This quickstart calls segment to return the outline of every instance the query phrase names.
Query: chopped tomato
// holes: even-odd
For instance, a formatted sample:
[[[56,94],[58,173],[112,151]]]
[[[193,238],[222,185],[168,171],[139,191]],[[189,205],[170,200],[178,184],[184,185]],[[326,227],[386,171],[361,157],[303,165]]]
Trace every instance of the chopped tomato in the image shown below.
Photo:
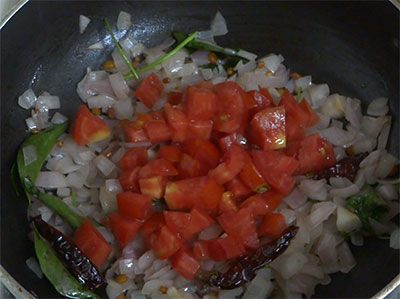
[[[211,256],[209,250],[209,241],[204,240],[200,240],[193,243],[193,254],[196,259],[201,260],[207,260],[211,258]]]
[[[152,119],[155,120],[164,121],[165,123],[165,117],[164,119],[163,111],[161,110],[151,110],[153,111],[149,112],[151,116]]]
[[[189,213],[173,211],[163,211],[164,218],[167,226],[170,230],[180,235],[189,224],[191,219],[191,214]]]
[[[240,204],[240,208],[249,208],[254,216],[264,215],[268,213],[269,209],[269,207],[266,199],[263,194],[256,194],[248,198]]]
[[[70,129],[73,138],[78,145],[82,145],[89,144],[95,142],[100,141],[110,136],[110,131],[108,127],[104,121],[100,118],[91,113],[87,106],[83,104],[79,108],[76,114],[73,122]]]
[[[135,96],[145,105],[149,108],[151,108],[154,104],[156,102],[160,99],[162,91],[163,91],[163,84],[155,73],[151,73],[151,74],[141,81],[136,91],[135,92]]]
[[[163,213],[159,212],[161,213],[156,213],[150,216],[143,224],[140,231],[144,239],[149,242],[151,234],[159,230],[165,225],[165,221]]]
[[[171,264],[172,268],[180,274],[186,279],[189,280],[193,280],[197,272],[200,268],[200,263],[194,258],[181,248],[180,250],[171,257]]]
[[[223,261],[228,259],[237,257],[246,252],[246,251],[242,243],[238,242],[233,236],[228,236],[223,238],[219,238],[208,241],[208,250],[210,255],[213,260],[218,261]]]
[[[208,215],[205,211],[200,209],[195,208],[191,210],[190,215],[191,215],[190,220],[188,224],[184,229],[181,234],[183,238],[187,238],[197,233],[201,232],[201,231],[215,222],[213,218]]]
[[[238,177],[236,177],[226,184],[227,190],[228,190],[233,193],[235,198],[243,198],[248,196],[252,194],[254,192],[244,184],[243,183]]]
[[[80,227],[75,230],[73,240],[75,244],[92,263],[98,267],[101,267],[107,260],[112,250],[111,246],[107,242],[101,234],[92,224],[90,220],[86,220]]]
[[[147,178],[157,176],[174,176],[178,174],[178,172],[171,162],[163,158],[159,158],[152,161],[151,161],[141,168],[139,172],[139,177],[142,178]]]
[[[222,186],[212,179],[207,179],[203,187],[202,188],[200,193],[196,198],[194,202],[194,206],[197,207],[205,208],[209,211],[216,212],[218,208],[219,203],[222,197],[223,190]]]
[[[258,107],[258,103],[257,102],[254,98],[254,94],[260,92],[253,90],[251,91],[246,92],[246,96],[244,101],[246,108],[250,111],[257,108]]]
[[[252,116],[259,111],[263,110],[266,108],[273,107],[275,106],[272,98],[268,90],[264,88],[259,89],[261,90],[255,90],[247,92],[247,96],[248,95],[250,99],[248,99],[248,109],[250,109],[250,115]]]
[[[199,161],[196,160],[190,156],[184,153],[178,165],[179,178],[184,179],[184,178],[195,177],[200,175],[200,168]]]
[[[138,192],[139,190],[139,183],[138,185],[140,167],[137,167],[133,169],[123,170],[118,179],[120,184],[124,191],[134,191]]]
[[[214,169],[209,172],[209,176],[214,179],[220,184],[224,184],[228,182],[234,178],[242,169],[246,162],[250,160],[248,154],[243,147],[239,145],[233,144],[228,150],[225,155],[225,160]]]
[[[247,208],[243,208],[236,212],[230,211],[226,212],[218,217],[218,221],[226,233],[231,236],[239,240],[243,243],[245,247],[253,249],[258,248],[259,244],[259,241],[256,230],[256,227],[251,210]]]
[[[268,212],[272,212],[273,211],[280,205],[282,201],[284,196],[276,191],[270,190],[263,194],[263,196],[265,199],[268,206]]]
[[[139,182],[140,190],[142,194],[150,196],[152,198],[162,198],[164,194],[165,188],[167,181],[165,177],[161,176],[154,176],[156,177],[152,177],[143,179],[139,179]]]
[[[171,91],[168,95],[168,98],[167,102],[172,105],[177,105],[181,103],[182,102],[183,94],[182,92]]]
[[[290,142],[301,140],[306,136],[306,128],[298,123],[291,115],[287,115],[286,120],[286,131],[285,129],[286,137],[287,141]]]
[[[148,141],[149,140],[144,130],[142,129],[138,129],[134,128],[132,124],[128,124],[130,125],[124,126],[123,132],[127,142],[132,142],[132,143]]]
[[[264,216],[264,218],[258,229],[259,236],[260,235],[266,235],[270,237],[276,238],[280,237],[280,236],[286,228],[286,224],[285,219],[283,215],[278,213],[270,213]]]
[[[133,240],[142,223],[140,221],[126,217],[117,213],[112,213],[109,217],[109,224],[112,232],[116,240],[121,248],[124,248],[127,244]]]
[[[300,105],[289,91],[289,90],[285,89],[280,101],[279,105],[283,105],[285,108],[287,118],[290,118],[289,117],[294,119],[298,126],[306,127],[308,123],[309,119],[309,115],[306,114]]]
[[[179,108],[171,105],[167,103],[164,107],[165,112],[166,116],[166,120],[170,128],[171,132],[171,137],[172,141],[177,142],[183,142],[186,138],[189,125],[187,118],[183,111]]]
[[[142,129],[145,124],[150,121],[154,119],[152,115],[147,113],[137,113],[136,118],[136,120],[131,123],[131,126],[136,129]]]
[[[139,166],[143,166],[148,160],[147,148],[143,147],[135,147],[137,148],[132,148],[126,151],[124,155],[121,157],[120,162],[121,168],[124,170],[137,168],[135,167]]]
[[[171,139],[171,131],[167,124],[166,125],[165,121],[159,120],[154,120],[147,122],[143,127],[143,128],[147,136],[151,143],[157,143],[167,141]]]
[[[214,86],[214,90],[218,97],[217,112],[216,116],[214,118],[214,129],[218,131],[228,133],[232,133],[238,130],[243,124],[247,117],[247,109],[245,105],[245,100],[246,94],[237,83],[229,81],[224,82]]]
[[[281,193],[285,195],[289,194],[294,185],[294,182],[291,176],[298,167],[299,163],[296,159],[289,157],[280,152],[276,151],[267,151],[253,150],[252,153],[254,163],[259,172],[260,172],[267,183]]]
[[[236,133],[232,133],[218,139],[218,144],[221,151],[225,153],[231,146],[233,144],[237,144],[237,139]]]
[[[200,171],[198,175],[206,175],[210,169],[215,168],[218,164],[221,157],[221,154],[217,148],[213,143],[208,140],[194,139],[189,139],[184,142],[183,149],[187,153],[192,157],[199,162]]]
[[[222,197],[219,203],[218,212],[220,214],[221,214],[228,211],[238,211],[238,208],[236,204],[236,200],[233,193],[229,191],[227,191],[222,194]]]
[[[187,115],[190,120],[209,120],[213,118],[215,114],[217,106],[217,102],[218,100],[216,94],[211,90],[206,88],[202,88],[197,86],[189,86],[186,90],[186,105]]]
[[[117,197],[118,211],[121,215],[135,219],[143,220],[149,217],[152,211],[152,200],[149,195],[141,194],[130,192],[123,192],[125,193],[120,193],[115,197]]]
[[[310,107],[305,99],[302,99],[300,102],[300,106],[305,114],[308,116],[308,120],[306,124],[306,127],[311,127],[315,125],[319,122],[320,118],[316,112]]]
[[[285,113],[285,108],[282,106],[277,106],[279,107],[267,108],[256,113],[252,119],[250,123],[254,136],[258,145],[265,150],[270,149],[277,149],[286,147],[285,124],[286,120]]]
[[[333,151],[333,147],[331,143],[325,139],[321,138],[317,132],[306,137],[300,144],[300,148],[298,151],[297,157],[299,161],[299,167],[295,174],[305,174],[309,172],[316,172],[321,170],[327,167],[332,166],[336,164],[336,159]]]
[[[182,241],[178,238],[177,234],[168,229],[169,228],[165,225],[151,235],[150,240],[151,246],[155,252],[158,258],[162,260],[168,258],[178,251],[182,246]]]
[[[188,131],[189,129],[188,137],[193,138],[197,138],[207,140],[210,138],[212,132],[213,126],[213,124],[211,120],[192,120],[189,122],[189,126]]]
[[[262,193],[268,190],[269,188],[268,184],[266,183],[264,179],[255,166],[253,162],[248,162],[243,168],[240,173],[239,175],[242,182],[253,191],[258,193]]]
[[[164,158],[172,163],[178,163],[181,159],[182,155],[182,151],[181,150],[178,146],[174,145],[165,145],[160,147],[157,153],[157,156],[161,158]]]

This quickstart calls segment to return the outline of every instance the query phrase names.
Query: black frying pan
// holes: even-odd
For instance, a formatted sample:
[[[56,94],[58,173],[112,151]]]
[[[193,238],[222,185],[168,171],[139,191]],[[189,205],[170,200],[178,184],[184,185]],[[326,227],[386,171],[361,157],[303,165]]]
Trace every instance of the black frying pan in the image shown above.
[[[259,54],[280,53],[286,58],[285,64],[300,74],[312,74],[314,82],[328,82],[332,92],[338,92],[367,102],[377,96],[389,96],[391,112],[395,119],[391,135],[390,150],[398,156],[399,150],[399,12],[390,2],[192,2],[173,2],[73,1],[33,1],[25,5],[1,30],[1,236],[1,264],[22,286],[41,297],[58,297],[56,293],[46,279],[39,280],[25,265],[25,260],[34,254],[32,244],[27,238],[26,203],[15,196],[10,184],[9,171],[19,145],[27,135],[24,119],[28,117],[29,112],[18,107],[16,98],[31,85],[36,93],[46,90],[62,98],[62,112],[70,118],[81,102],[75,91],[76,85],[85,73],[86,65],[97,69],[111,51],[110,46],[103,51],[87,51],[85,47],[107,36],[102,19],[107,16],[114,25],[119,11],[124,10],[132,14],[134,35],[148,46],[155,45],[170,34],[172,28],[187,32],[206,29],[217,10],[221,11],[226,18],[230,32],[226,37],[217,38],[221,46],[240,47]],[[351,248],[359,264],[348,275],[334,274],[330,285],[317,287],[315,297],[370,297],[377,293],[399,273],[399,252],[389,248],[387,240],[369,239],[364,247]],[[83,35],[78,34],[78,17],[81,13],[93,19]]]

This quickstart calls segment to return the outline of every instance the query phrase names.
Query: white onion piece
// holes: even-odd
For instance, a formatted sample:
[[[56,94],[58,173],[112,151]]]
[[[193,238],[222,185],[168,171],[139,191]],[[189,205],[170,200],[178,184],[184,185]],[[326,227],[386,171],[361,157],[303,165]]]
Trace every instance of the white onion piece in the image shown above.
[[[244,73],[254,71],[257,65],[255,61],[249,61],[246,63],[244,65],[241,59],[238,64],[235,67],[235,71],[236,69],[239,75],[240,75]],[[231,77],[233,77],[232,75]]]
[[[58,171],[64,174],[66,174],[77,170],[81,167],[79,165],[75,165],[72,160],[70,156],[67,155],[62,158],[58,160],[54,170]]]
[[[126,53],[131,53],[131,49],[136,45],[138,44],[138,41],[131,35],[129,35],[119,41],[119,43],[123,49]]]
[[[271,267],[279,273],[284,279],[288,279],[293,276],[300,271],[302,267],[306,264],[308,260],[306,256],[303,254],[299,252],[295,252],[290,254],[285,254],[281,256],[276,259],[271,263]]]
[[[327,196],[327,190],[326,185],[327,181],[325,179],[317,180],[319,181],[314,180],[310,180],[306,179],[307,180],[302,180],[298,186],[299,189],[308,197],[314,200],[319,200],[321,201],[326,200]]]
[[[64,175],[59,172],[55,171],[40,171],[38,175],[35,184],[35,186],[44,188],[49,189],[54,189],[62,187],[68,187],[69,185]]]
[[[376,147],[376,138],[366,135],[358,131],[357,136],[352,145],[352,147],[354,154],[356,154],[366,152],[372,152]]]
[[[115,163],[115,164],[119,163],[120,160],[124,154],[126,150],[122,147],[121,147],[116,151],[115,151],[113,155],[111,157],[111,161]]]
[[[378,134],[379,134],[384,124],[388,121],[388,117],[382,117],[374,118],[376,117],[363,116],[361,122],[361,130],[366,134],[372,137],[377,138]]]
[[[248,59],[250,61],[254,61],[257,57],[257,55],[253,53],[240,49],[237,53],[236,55],[237,55],[244,58]]]
[[[115,168],[115,164],[106,157],[103,155],[99,155],[93,160],[96,166],[104,176],[108,176]]]
[[[303,76],[305,77],[301,77],[295,80],[294,81],[295,87],[300,88],[304,91],[305,90],[309,87],[311,86],[312,82],[312,77],[310,76]]]
[[[83,33],[87,27],[91,20],[86,16],[84,15],[80,15],[79,18],[79,30],[80,34],[84,34]]]
[[[123,77],[122,73],[117,73],[109,75],[109,79],[112,89],[119,100],[124,100],[128,98],[129,98],[130,89]]]
[[[213,36],[214,38],[214,36],[211,30],[208,30],[204,31],[199,31],[197,37],[195,38],[203,41],[207,41],[213,43],[215,43]]]
[[[125,72],[129,71],[129,68],[126,63],[124,59],[120,53],[116,48],[111,54],[113,60],[115,65],[115,68],[117,71],[125,73]],[[128,56],[126,52],[125,54],[127,56]]]
[[[274,73],[275,72],[276,72],[281,64],[284,60],[283,56],[281,55],[269,54],[269,55],[260,59],[259,61],[263,61],[264,63],[264,67]]]
[[[278,212],[284,216],[286,225],[288,226],[292,224],[293,224],[296,219],[296,212],[290,209],[284,208]]]
[[[223,233],[223,230],[219,224],[214,223],[200,232],[198,237],[200,241],[201,240],[208,240],[212,239],[217,238]]]
[[[105,181],[105,186],[107,191],[117,193],[122,193],[123,191],[123,190],[120,184],[118,179],[110,179]]]
[[[321,108],[321,112],[325,115],[327,115],[332,118],[338,119],[343,117],[345,113],[346,105],[346,97],[338,94],[331,94],[333,95],[329,95],[327,99]]]
[[[269,279],[266,279],[261,276],[257,274],[253,280],[245,287],[247,287],[246,291],[243,296],[243,298],[266,298],[270,295],[274,288],[274,286]],[[259,272],[266,270],[264,268],[259,270]],[[236,298],[234,297],[228,297],[231,298]]]
[[[336,242],[335,237],[330,233],[326,233],[321,236],[321,237],[316,246],[315,250],[316,254],[318,254],[323,264],[335,264],[337,261],[338,255],[337,257]]]
[[[60,187],[62,188],[57,188],[57,196],[61,197],[61,198],[70,196],[71,192],[70,193],[70,188],[64,187]]]
[[[343,129],[343,122],[341,121],[337,121],[339,120],[332,119],[331,122],[331,126],[341,128],[339,129]]]
[[[372,218],[369,218],[369,222],[373,231],[376,235],[381,235],[389,233],[392,231],[392,225],[396,225],[394,223],[390,224],[390,222],[386,223],[383,223],[379,222]]]
[[[334,153],[336,160],[337,161],[338,161],[346,157],[347,157],[347,155],[345,151],[342,147],[334,147]]]
[[[285,86],[286,90],[287,88],[289,92],[292,93],[294,91],[295,87],[294,80],[292,79],[290,80],[289,80]]]
[[[113,107],[114,109],[116,118],[120,120],[125,119],[131,119],[134,113],[134,108],[131,99],[128,99],[124,100],[120,100],[114,103]]]
[[[371,152],[367,157],[362,160],[360,164],[360,168],[365,168],[363,167],[371,166],[376,164],[380,158],[381,154],[381,152],[380,150],[376,150],[376,151]]]
[[[60,113],[58,112],[56,112],[53,116],[51,120],[52,123],[55,124],[61,124],[67,121],[69,119]]]
[[[76,172],[72,172],[68,174],[66,178],[70,186],[75,187],[73,188],[79,189],[83,187],[84,180],[82,180],[80,173]]]
[[[224,35],[228,33],[227,25],[225,20],[221,13],[218,11],[215,16],[210,25],[211,31],[214,36],[220,36]]]
[[[387,106],[388,98],[382,97],[381,97],[374,99],[368,106],[367,110],[367,114],[373,116],[383,116],[387,114],[389,110],[389,107]]]
[[[305,223],[310,230],[314,229],[315,228],[328,218],[333,212],[336,208],[336,206],[333,202],[327,201],[328,202],[323,202],[317,203],[313,205],[311,213],[305,218]]]
[[[155,102],[152,108],[153,111],[161,110],[167,102],[168,98],[166,94],[165,96],[161,97],[158,101]]]
[[[126,148],[144,147],[148,147],[152,145],[151,142],[145,141],[141,141],[143,142],[129,143],[125,143],[121,142],[120,145]]]
[[[326,84],[316,84],[311,86],[306,90],[309,92],[311,99],[312,103],[312,107],[317,108],[323,105],[327,98],[329,94],[329,86]]]
[[[58,96],[42,96],[42,95],[38,97],[35,106],[38,110],[39,109],[42,107],[46,107],[48,109],[58,109],[61,107],[60,104],[60,100]]]
[[[351,236],[351,243],[355,246],[363,246],[364,244],[364,239],[361,233],[352,233]]]
[[[390,247],[394,249],[400,249],[400,229],[398,228],[391,233],[390,238]]]
[[[38,127],[35,121],[32,117],[28,117],[30,118],[25,119],[26,124],[28,129],[31,130],[32,130]]]
[[[108,191],[106,187],[101,185],[99,195],[99,200],[102,208],[104,212],[108,214],[117,210],[116,194],[114,192]]]
[[[387,200],[394,200],[398,199],[398,191],[397,191],[395,186],[391,184],[381,184],[376,187],[376,191],[384,198]]]
[[[36,276],[40,279],[44,278],[43,277],[43,273],[40,267],[38,262],[35,257],[31,257],[27,259],[26,262],[27,267],[33,272],[34,272]]]
[[[154,297],[159,297],[160,295],[159,291],[161,286],[166,287],[171,287],[174,281],[170,280],[155,279],[153,280],[147,281],[143,286],[142,291],[141,291],[143,295],[152,295],[152,293]]]
[[[181,81],[180,88],[183,89],[190,85],[192,85],[198,82],[203,80],[201,74],[194,74],[182,78]],[[226,78],[223,78],[223,81],[220,82],[224,82]]]
[[[118,16],[117,23],[117,28],[120,30],[127,30],[130,28],[131,24],[131,16],[129,13],[122,11],[121,10]]]
[[[37,160],[37,156],[36,149],[34,145],[30,145],[23,147],[22,152],[23,152],[24,164],[26,166],[27,166],[33,162]]]
[[[290,208],[295,209],[296,209],[304,205],[307,201],[307,196],[298,188],[294,188],[290,194],[284,198],[284,201]]]
[[[99,42],[96,42],[88,46],[87,49],[89,50],[104,49],[104,46],[102,41],[97,41]]]
[[[347,273],[356,266],[356,260],[355,260],[351,251],[346,241],[343,242],[343,243],[339,245],[337,250],[339,262],[339,267],[341,272],[343,273]]]
[[[194,63],[198,66],[200,66],[208,64],[209,62],[208,56],[210,52],[208,51],[202,50],[198,50],[191,54],[190,56],[193,62]]]
[[[390,154],[386,152],[381,155],[379,162],[376,168],[375,176],[378,178],[384,178],[388,176],[392,170],[399,162],[397,158]]]
[[[361,119],[362,117],[361,104],[360,100],[351,98],[348,97],[346,100],[345,117],[349,122],[352,126],[358,129],[361,127]]]
[[[96,156],[93,152],[89,150],[84,150],[86,151],[80,151],[78,154],[80,158],[84,161],[89,161],[93,160]]]
[[[151,109],[144,105],[142,102],[138,101],[136,103],[136,113],[147,113],[151,111]]]
[[[107,73],[104,71],[94,71],[92,72],[90,68],[87,68],[87,72],[83,79],[78,83],[76,91],[81,99],[85,102],[90,96],[94,96],[98,94],[106,94],[111,96],[114,95],[113,91],[109,82]]]
[[[358,216],[347,209],[341,206],[337,206],[337,218],[336,223],[337,229],[341,232],[351,232],[359,228],[361,228],[362,224]]]
[[[184,50],[180,50],[175,54],[168,59],[166,61],[162,62],[162,66],[168,78],[174,78],[179,77],[179,72],[182,68],[185,62],[185,60],[188,56],[187,52]]]
[[[193,63],[187,63],[182,66],[178,73],[179,77],[184,77],[195,74],[198,74],[198,70],[196,65]]]
[[[333,145],[338,146],[347,147],[351,145],[354,141],[355,140],[356,134],[351,132],[340,129],[336,127],[330,127],[320,131],[320,135],[324,138],[331,142]]]
[[[344,198],[357,194],[360,190],[360,189],[356,184],[352,184],[352,185],[342,188],[336,188],[332,189],[329,191],[329,195],[333,197],[336,196]]]
[[[87,102],[90,109],[95,108],[110,108],[116,101],[113,97],[106,95],[98,95],[96,96],[88,97]]]
[[[32,89],[27,89],[20,97],[19,95],[18,102],[19,106],[20,106],[25,109],[29,109],[36,103],[37,99],[37,98],[35,94]]]
[[[383,126],[381,130],[380,134],[378,138],[378,143],[377,148],[380,149],[385,149],[389,138],[391,123],[391,118],[389,115],[387,118],[387,121]]]
[[[213,77],[213,71],[211,69],[207,68],[205,69],[201,68],[200,71],[200,72],[202,75],[205,81],[206,80],[211,80]]]

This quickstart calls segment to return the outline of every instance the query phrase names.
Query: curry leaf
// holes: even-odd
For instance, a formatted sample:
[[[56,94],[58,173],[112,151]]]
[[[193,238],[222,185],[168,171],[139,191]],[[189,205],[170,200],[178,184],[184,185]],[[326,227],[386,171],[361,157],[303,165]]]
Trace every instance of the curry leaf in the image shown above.
[[[300,86],[297,90],[296,97],[296,101],[299,102],[300,102],[303,91],[301,87]]]
[[[40,266],[41,270],[58,292],[60,295],[70,298],[98,298],[98,295],[84,288],[68,271],[64,266],[50,247],[42,238],[36,230],[34,230],[34,244],[36,255],[38,259]]]

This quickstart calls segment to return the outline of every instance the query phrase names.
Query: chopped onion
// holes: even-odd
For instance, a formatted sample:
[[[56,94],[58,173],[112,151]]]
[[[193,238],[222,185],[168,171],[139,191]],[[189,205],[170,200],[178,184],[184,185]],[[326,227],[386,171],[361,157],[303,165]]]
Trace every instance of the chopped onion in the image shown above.
[[[106,157],[103,155],[99,155],[93,160],[96,166],[104,176],[108,176],[115,168],[115,164]]]
[[[64,175],[59,172],[55,171],[40,171],[38,175],[35,184],[35,186],[44,188],[49,189],[56,189],[62,187],[68,187],[69,185]]]
[[[366,152],[372,152],[375,147],[376,149],[376,138],[366,135],[360,132],[356,132],[357,136],[352,145],[352,147],[354,154],[356,154]]]
[[[353,183],[350,180],[344,177],[331,177],[329,180],[329,184],[334,188],[342,188],[350,186]]]
[[[336,196],[344,198],[357,194],[360,190],[360,188],[355,184],[353,184],[347,187],[331,189],[329,192],[329,195],[333,197]]]
[[[210,42],[215,43],[213,36],[214,38],[214,36],[211,30],[208,30],[204,31],[199,31],[197,37],[195,38],[203,41],[207,41]]]
[[[337,250],[339,262],[339,267],[341,272],[343,273],[347,273],[356,266],[356,261],[353,256],[351,251],[346,241],[344,241],[339,245]]]
[[[237,55],[244,58],[248,59],[250,61],[254,61],[257,57],[257,55],[253,53],[240,49],[237,53],[236,55]]]
[[[223,233],[223,230],[219,224],[214,223],[200,232],[198,237],[200,241],[201,240],[208,240],[212,239],[217,238]]]
[[[104,212],[108,214],[117,210],[117,206],[116,195],[114,192],[108,191],[106,187],[105,186],[101,186],[100,188],[99,197],[99,201]]]
[[[76,91],[81,99],[86,103],[87,98],[100,94],[106,94],[112,96],[114,95],[107,73],[104,71],[93,71],[93,73],[89,67],[87,73],[82,80],[78,83]]]
[[[292,225],[296,219],[296,212],[290,209],[284,208],[278,212],[284,216],[285,220],[287,226]]]
[[[95,108],[108,108],[112,106],[116,101],[113,97],[106,95],[98,95],[96,96],[88,97],[87,102],[90,109]]]
[[[60,104],[60,100],[58,96],[42,96],[42,95],[38,97],[36,102],[35,107],[40,110],[42,107],[46,107],[46,109],[58,109],[61,107]]]
[[[129,143],[120,143],[120,145],[126,148],[144,147],[148,147],[152,145],[151,142],[147,141],[141,141],[143,142]]]
[[[19,106],[20,106],[25,109],[29,109],[36,103],[37,99],[37,98],[35,94],[32,89],[27,89],[20,97],[19,95],[18,102]]]
[[[317,203],[313,205],[311,213],[305,218],[305,223],[310,230],[312,230],[318,226],[330,216],[336,208],[336,206],[333,202],[327,201],[328,202],[323,202]]]
[[[249,61],[246,63],[244,65],[241,59],[238,64],[235,67],[235,71],[236,69],[239,75],[240,75],[246,72],[249,72],[254,71],[257,65],[255,61]]]
[[[367,109],[367,114],[371,115],[372,116],[383,116],[387,114],[389,110],[389,107],[387,106],[388,98],[384,97],[381,97],[374,99],[369,105]]]
[[[228,290],[220,290],[218,294],[218,298],[223,299],[228,299],[235,298],[240,295],[243,291],[243,288],[241,287],[237,288]],[[266,298],[264,297],[253,297],[256,298]],[[265,289],[265,284],[264,287]],[[249,298],[248,296],[247,298]]]
[[[35,273],[36,276],[40,279],[44,278],[43,277],[43,273],[35,257],[31,257],[26,260],[26,264],[31,271]]]
[[[162,66],[168,78],[175,78],[180,77],[179,71],[181,70],[185,62],[185,60],[188,56],[187,52],[185,50],[181,50],[176,53],[176,54],[172,56],[168,59],[163,62],[162,61]]]
[[[116,118],[120,120],[125,119],[131,119],[134,113],[134,108],[131,99],[128,99],[124,100],[120,100],[114,103],[113,107],[114,109]]]
[[[26,124],[29,130],[32,130],[38,127],[35,121],[32,117],[28,117],[30,118],[25,119]]]
[[[182,78],[180,88],[184,89],[185,88],[190,85],[194,84],[202,80],[203,80],[201,74],[194,74]],[[223,81],[220,82],[224,82],[226,78],[223,78]]]
[[[276,72],[281,64],[284,60],[284,59],[281,55],[269,54],[269,55],[259,60],[264,62],[264,67],[274,73]]]
[[[182,66],[183,67],[179,70],[178,75],[181,77],[186,77],[190,75],[197,74],[198,74],[198,70],[196,65],[193,63],[187,63]]]
[[[307,196],[298,188],[294,188],[290,194],[284,198],[284,201],[290,208],[295,209],[296,209],[304,205],[307,201]]]
[[[70,196],[71,192],[70,193],[70,188],[64,187],[60,187],[62,188],[57,188],[57,196],[61,197],[61,198]]]
[[[131,16],[129,13],[122,11],[121,10],[118,16],[117,23],[117,28],[120,30],[127,30],[130,28],[131,24]]]
[[[221,13],[218,11],[215,16],[213,20],[211,21],[211,25],[210,25],[212,33],[215,36],[220,36],[224,35],[228,33],[227,25],[225,20]]]
[[[84,34],[83,33],[87,27],[91,20],[86,16],[82,15],[80,15],[79,18],[79,30],[80,34]]]
[[[79,189],[83,187],[84,181],[81,176],[78,172],[72,172],[68,174],[66,178],[70,186],[75,187],[73,188]]]
[[[60,113],[58,112],[56,112],[53,116],[51,120],[52,123],[55,124],[60,124],[65,122],[69,119]]]
[[[80,167],[80,165],[75,165],[72,160],[70,156],[66,155],[60,159],[58,159],[54,170],[61,172],[61,173],[65,174],[78,170]]]
[[[389,138],[391,123],[391,118],[389,115],[387,118],[388,120],[383,126],[381,130],[381,132],[378,138],[378,143],[377,148],[380,149],[385,149]]]
[[[116,48],[111,54],[113,60],[115,65],[115,69],[120,72],[124,73],[130,70],[126,63],[124,59],[120,53]],[[128,56],[126,53],[124,54],[127,56]]]
[[[198,50],[191,54],[190,56],[193,62],[194,63],[198,66],[200,66],[208,64],[209,62],[208,56],[210,52],[208,51],[202,50]],[[210,70],[212,69],[208,69],[206,70]]]
[[[346,100],[345,117],[348,122],[354,127],[358,129],[361,127],[361,121],[362,115],[361,108],[361,104],[360,100],[356,99],[353,99],[348,97]]]
[[[361,233],[352,233],[351,236],[351,243],[355,246],[363,246],[364,244],[364,239]]]
[[[327,98],[329,94],[329,86],[326,84],[316,84],[311,86],[307,89],[310,95],[312,103],[313,108],[317,108],[323,105]]]
[[[356,135],[355,133],[343,130],[336,127],[330,127],[320,131],[320,135],[324,138],[325,138],[329,141],[334,145],[336,146],[347,147],[351,145],[354,142]]]
[[[137,101],[136,104],[136,113],[147,113],[151,111],[151,109],[144,105],[141,101]]]
[[[377,163],[381,156],[381,150],[378,150],[371,152],[367,157],[362,160],[360,164],[360,168],[364,168],[365,167],[374,165]]]
[[[314,180],[310,180],[306,179],[301,181],[298,187],[306,196],[314,200],[319,200],[321,201],[326,200],[327,196],[327,190],[326,185],[327,181],[325,179],[317,180],[319,181]]]
[[[337,263],[338,255],[337,257],[336,242],[335,237],[330,233],[326,233],[321,236],[321,237],[316,246],[315,251],[318,255],[323,263],[328,265]]]
[[[99,42],[96,42],[92,44],[87,47],[88,50],[103,49],[104,49],[104,46],[102,41],[97,41]]]
[[[347,157],[347,155],[345,151],[342,147],[334,147],[334,153],[336,160],[337,161],[338,161],[346,157]]]
[[[117,73],[109,75],[109,79],[112,89],[119,100],[124,100],[128,98],[129,98],[130,89],[123,77],[122,73]]]
[[[381,184],[376,187],[376,191],[384,198],[387,200],[394,200],[398,199],[398,192],[393,184]]]
[[[201,68],[200,71],[200,72],[202,75],[205,81],[206,80],[211,80],[213,76],[213,71],[211,69],[207,68],[205,69]]]
[[[390,154],[386,152],[381,155],[379,162],[376,168],[375,176],[379,178],[385,178],[389,175],[392,170],[399,162],[397,158]]]
[[[398,228],[391,233],[390,238],[390,247],[394,249],[400,249],[400,229]]]
[[[117,193],[122,193],[123,191],[123,190],[120,184],[118,179],[110,179],[105,181],[105,186],[107,191]]]
[[[321,108],[321,112],[325,115],[326,115],[332,118],[336,119],[344,117],[345,113],[346,105],[346,97],[338,94],[331,94],[333,95],[329,95],[327,99]]]
[[[119,163],[120,160],[124,154],[126,150],[122,147],[121,147],[116,151],[115,151],[113,155],[111,157],[111,161],[115,163],[115,164]]]
[[[300,88],[304,91],[305,90],[309,87],[311,86],[312,82],[312,77],[310,76],[303,76],[305,77],[301,77],[295,80],[294,81],[295,87]]]
[[[36,149],[34,145],[30,145],[23,147],[22,152],[23,152],[24,164],[26,166],[27,166],[33,162],[37,160],[37,156]]]
[[[387,223],[382,223],[372,218],[369,218],[369,222],[373,231],[376,235],[381,235],[389,233],[392,231],[392,225],[396,225],[394,224],[389,222]]]
[[[336,223],[337,229],[341,232],[351,232],[357,229],[361,228],[362,224],[358,216],[352,212],[345,208],[341,206],[337,206],[337,218]]]
[[[288,81],[285,87],[291,94],[293,92],[295,88],[294,81],[293,79],[292,79]]]
[[[271,267],[279,273],[284,279],[288,279],[298,273],[307,262],[308,261],[307,257],[303,254],[299,252],[294,252],[290,254],[285,254],[281,256],[276,259],[271,263]]]
[[[361,122],[361,130],[366,134],[372,137],[377,138],[377,137],[381,130],[384,124],[388,121],[388,117],[382,117],[374,118],[376,117],[363,116]]]

